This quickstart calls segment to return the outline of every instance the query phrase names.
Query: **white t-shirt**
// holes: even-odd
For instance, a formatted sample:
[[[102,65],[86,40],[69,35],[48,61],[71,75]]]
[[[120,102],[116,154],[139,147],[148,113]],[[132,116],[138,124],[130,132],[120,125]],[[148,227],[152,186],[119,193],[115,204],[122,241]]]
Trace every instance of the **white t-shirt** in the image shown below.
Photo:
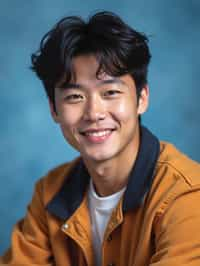
[[[126,188],[126,187],[121,190],[118,192],[106,197],[101,197],[96,194],[92,181],[91,179],[90,182],[88,194],[88,198],[90,214],[92,227],[93,243],[94,250],[95,254],[95,262],[96,260],[95,266],[101,266],[101,262],[102,244],[104,236],[104,233],[112,212],[114,208],[115,208],[121,197]]]

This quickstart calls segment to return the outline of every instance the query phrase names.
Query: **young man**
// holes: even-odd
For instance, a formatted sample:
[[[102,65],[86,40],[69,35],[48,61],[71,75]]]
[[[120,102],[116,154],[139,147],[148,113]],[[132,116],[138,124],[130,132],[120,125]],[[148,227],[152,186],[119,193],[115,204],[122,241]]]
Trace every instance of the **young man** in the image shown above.
[[[148,106],[149,91],[147,83],[147,70],[150,59],[147,37],[129,27],[117,15],[107,12],[100,12],[91,17],[88,23],[77,17],[65,17],[42,39],[40,50],[32,56],[32,68],[43,83],[48,96],[52,117],[59,125],[66,140],[80,152],[80,157],[53,170],[38,182],[25,218],[18,223],[13,230],[11,247],[1,259],[1,263],[17,265],[104,266],[184,266],[200,266],[200,166],[185,156],[169,143],[161,142],[147,129],[140,124],[140,117],[146,110]]]

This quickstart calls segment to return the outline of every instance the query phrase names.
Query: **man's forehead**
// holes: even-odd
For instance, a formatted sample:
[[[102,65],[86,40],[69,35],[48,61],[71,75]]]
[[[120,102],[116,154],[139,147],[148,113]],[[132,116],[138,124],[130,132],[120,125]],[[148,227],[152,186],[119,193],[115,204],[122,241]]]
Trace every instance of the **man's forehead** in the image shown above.
[[[57,87],[66,88],[74,88],[87,87],[94,86],[99,87],[99,86],[116,84],[121,85],[127,85],[126,78],[126,76],[131,76],[127,74],[126,74],[122,76],[112,76],[106,72],[103,68],[101,69],[100,65],[95,55],[91,54],[87,55],[81,55],[77,56],[72,59],[71,69],[69,69],[69,73],[64,74],[63,79],[59,82]],[[133,83],[132,76],[131,78],[131,79]]]
[[[95,55],[89,54],[91,55],[79,55],[72,58],[70,66],[62,76],[62,77],[57,83],[57,87],[62,85],[66,86],[68,83],[73,84],[77,84],[85,82],[88,80],[89,81],[99,82],[112,79],[112,77],[108,75],[104,70],[103,72],[101,68],[100,70],[100,65]]]

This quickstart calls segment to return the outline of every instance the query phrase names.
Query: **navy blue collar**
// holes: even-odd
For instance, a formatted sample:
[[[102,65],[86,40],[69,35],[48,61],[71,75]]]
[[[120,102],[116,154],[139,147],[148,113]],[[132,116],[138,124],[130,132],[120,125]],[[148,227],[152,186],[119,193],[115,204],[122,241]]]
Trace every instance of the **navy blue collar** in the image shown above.
[[[143,201],[144,197],[149,190],[151,186],[153,180],[153,176],[155,167],[159,154],[160,147],[158,139],[146,128],[142,126],[141,129],[141,136],[140,145],[136,160],[132,169],[130,173],[127,188],[124,195],[123,204],[123,211],[125,212],[131,209],[135,209],[140,206]],[[47,210],[54,215],[62,219],[68,219],[74,212],[78,208],[82,201],[90,179],[89,174],[82,160],[82,158],[75,166],[64,183],[60,190],[46,206]]]

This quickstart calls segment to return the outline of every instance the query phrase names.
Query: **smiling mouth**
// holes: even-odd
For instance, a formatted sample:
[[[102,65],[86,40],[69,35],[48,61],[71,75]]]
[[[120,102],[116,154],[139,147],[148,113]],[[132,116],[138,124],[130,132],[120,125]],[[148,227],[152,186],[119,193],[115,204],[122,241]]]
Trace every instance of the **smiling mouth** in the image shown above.
[[[112,133],[115,129],[105,129],[101,130],[88,130],[84,132],[81,132],[81,136],[82,134],[89,142],[94,143],[101,143],[108,139]]]

